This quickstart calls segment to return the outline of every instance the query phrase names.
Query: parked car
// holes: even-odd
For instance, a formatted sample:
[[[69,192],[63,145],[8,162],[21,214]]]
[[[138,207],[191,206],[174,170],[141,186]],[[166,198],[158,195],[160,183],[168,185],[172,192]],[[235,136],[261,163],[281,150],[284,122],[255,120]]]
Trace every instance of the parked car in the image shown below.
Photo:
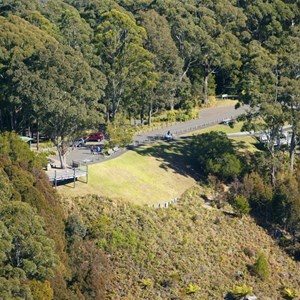
[[[100,132],[95,132],[97,133],[93,133],[89,135],[85,138],[85,141],[98,141],[98,142],[103,140],[104,138],[104,133]]]
[[[70,146],[73,147],[83,147],[85,143],[85,139],[83,138],[77,138],[75,139],[70,142]]]

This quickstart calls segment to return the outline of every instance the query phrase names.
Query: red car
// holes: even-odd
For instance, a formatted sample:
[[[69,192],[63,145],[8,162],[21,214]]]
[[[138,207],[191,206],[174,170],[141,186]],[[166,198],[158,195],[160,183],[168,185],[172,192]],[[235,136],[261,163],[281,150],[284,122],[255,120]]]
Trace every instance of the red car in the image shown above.
[[[104,139],[104,134],[101,132],[95,132],[97,133],[93,133],[89,135],[85,138],[85,141],[92,141],[97,140],[95,141],[100,141]]]

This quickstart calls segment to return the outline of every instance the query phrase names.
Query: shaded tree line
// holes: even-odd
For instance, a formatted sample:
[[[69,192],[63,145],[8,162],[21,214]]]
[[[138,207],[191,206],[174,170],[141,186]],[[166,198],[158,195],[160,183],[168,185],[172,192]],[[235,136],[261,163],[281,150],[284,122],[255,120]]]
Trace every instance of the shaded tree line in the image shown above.
[[[19,1],[5,0],[0,3],[1,23],[0,72],[0,129],[21,131],[33,129],[51,137],[57,145],[76,132],[88,128],[96,127],[101,122],[113,120],[117,112],[129,118],[139,118],[143,121],[147,118],[150,125],[153,114],[165,110],[208,103],[210,96],[222,93],[243,96],[243,102],[264,101],[262,94],[274,95],[279,102],[283,96],[286,110],[295,107],[294,103],[297,96],[297,69],[288,67],[296,60],[299,26],[299,4],[281,0],[270,2],[259,0],[254,3],[230,0],[206,1],[120,1],[77,1],[73,0],[59,1]],[[264,92],[259,93],[260,87]]]

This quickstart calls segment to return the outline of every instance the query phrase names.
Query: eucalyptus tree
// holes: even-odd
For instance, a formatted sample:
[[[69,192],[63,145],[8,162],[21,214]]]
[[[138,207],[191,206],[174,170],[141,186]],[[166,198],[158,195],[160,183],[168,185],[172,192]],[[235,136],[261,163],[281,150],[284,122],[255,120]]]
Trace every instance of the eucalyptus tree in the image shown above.
[[[183,62],[178,54],[178,50],[171,34],[171,30],[167,20],[164,16],[160,16],[155,10],[150,10],[145,12],[140,12],[140,18],[142,26],[146,29],[148,38],[146,44],[147,49],[155,55],[154,62],[160,79],[154,91],[152,92],[148,110],[149,124],[151,124],[151,116],[153,111],[158,111],[162,108],[167,107],[173,108],[175,103],[176,103],[181,99],[175,100],[178,93],[179,87],[183,83],[180,83],[180,78],[183,67]]]
[[[106,81],[102,73],[95,69],[90,67],[80,54],[64,46],[53,48],[54,45],[46,45],[45,49],[40,50],[26,61],[28,80],[32,82],[26,91],[26,95],[32,105],[34,99],[39,99],[32,96],[35,87],[42,86],[41,93],[35,94],[43,100],[38,104],[40,119],[40,125],[43,132],[52,138],[57,148],[63,168],[65,165],[66,143],[70,137],[76,133],[88,128],[95,127],[104,121],[103,115],[101,115],[101,107],[100,103]],[[37,74],[38,76],[31,76]],[[39,68],[43,65],[42,69]]]
[[[53,139],[59,153],[62,167],[65,167],[66,142],[69,136],[81,130],[95,126],[103,121],[101,113],[101,99],[106,81],[104,75],[98,70],[91,67],[84,59],[81,53],[61,44],[41,30],[19,18],[11,16],[6,19],[2,18],[0,28],[5,34],[6,38],[0,41],[2,48],[1,71],[2,77],[0,82],[3,87],[3,92],[0,99],[5,105],[2,113],[10,116],[12,129],[21,130],[27,125],[35,125],[42,131]]]
[[[17,15],[23,15],[26,11],[35,10],[39,8],[40,6],[40,1],[36,0],[3,0],[1,1],[0,2],[0,15],[6,15],[11,13]]]
[[[280,77],[280,90],[281,102],[286,115],[287,120],[291,126],[292,133],[289,151],[290,153],[290,170],[293,171],[294,165],[296,147],[300,142],[300,54],[299,50],[300,44],[299,26],[298,29],[295,29],[298,34],[288,37],[286,41],[286,45],[282,54],[281,60]]]
[[[112,10],[102,15],[101,23],[98,27],[95,41],[99,51],[99,54],[102,60],[102,69],[106,76],[108,83],[105,90],[105,102],[107,113],[106,120],[113,119],[120,106],[126,107],[125,101],[132,92],[136,91],[137,84],[141,84],[140,89],[146,89],[153,84],[148,82],[146,73],[154,72],[153,55],[143,47],[143,43],[146,38],[146,33],[145,29],[137,25],[135,20],[125,13],[112,8]],[[149,81],[153,80],[149,76]]]
[[[261,42],[263,46],[275,52],[277,48],[281,46],[282,38],[292,25],[297,21],[297,12],[299,9],[295,1],[285,1],[281,0],[271,1],[257,0],[255,1],[241,1],[240,5],[244,10],[244,12],[247,17],[247,28],[253,39],[255,39]]]
[[[247,117],[245,129],[259,131],[265,134],[268,140],[266,145],[271,158],[270,169],[271,181],[274,187],[275,183],[276,171],[276,151],[275,146],[279,139],[285,119],[282,105],[279,96],[279,68],[278,57],[261,46],[260,42],[256,41],[252,41],[249,45],[248,50],[248,55],[243,67],[243,79],[241,83],[242,88],[241,93],[241,100],[245,103],[250,105],[251,109]]]
[[[0,79],[1,95],[0,93],[1,129],[5,129],[19,131],[26,125],[26,114],[23,114],[22,91],[20,88],[19,81],[16,77],[22,79],[24,68],[24,60],[32,55],[38,49],[43,48],[43,44],[48,40],[52,38],[34,26],[17,16],[10,15],[6,18],[4,17],[0,17],[0,34],[2,38],[0,40],[0,70],[1,74]]]
[[[61,19],[59,20],[60,28],[61,33],[64,35],[67,45],[72,47],[76,49],[81,49],[92,42],[91,41],[93,35],[93,31],[83,18],[81,18],[79,12],[75,9],[70,7],[66,9],[62,12]]]
[[[193,83],[197,84],[200,79],[203,87],[203,101],[207,104],[209,93],[209,85],[210,81],[215,74],[221,70],[232,70],[239,71],[241,64],[241,58],[243,49],[240,42],[236,34],[244,31],[245,23],[245,17],[241,10],[228,1],[224,4],[221,0],[216,2],[210,1],[188,1],[188,3],[182,1],[176,7],[172,6],[169,1],[167,5],[162,3],[160,9],[167,16],[168,20],[171,25],[173,38],[176,42],[179,53],[184,62],[184,67],[181,78],[183,79],[186,75],[192,78]],[[222,5],[227,6],[227,11],[220,13]],[[232,16],[229,17],[231,11]]]

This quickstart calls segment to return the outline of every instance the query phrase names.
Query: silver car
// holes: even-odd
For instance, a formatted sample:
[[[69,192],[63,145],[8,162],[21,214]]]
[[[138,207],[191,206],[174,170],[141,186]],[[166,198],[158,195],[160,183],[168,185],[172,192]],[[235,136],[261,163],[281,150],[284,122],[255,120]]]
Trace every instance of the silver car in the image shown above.
[[[77,138],[75,139],[70,142],[70,146],[75,148],[76,147],[83,147],[85,144],[85,139],[83,138]]]

